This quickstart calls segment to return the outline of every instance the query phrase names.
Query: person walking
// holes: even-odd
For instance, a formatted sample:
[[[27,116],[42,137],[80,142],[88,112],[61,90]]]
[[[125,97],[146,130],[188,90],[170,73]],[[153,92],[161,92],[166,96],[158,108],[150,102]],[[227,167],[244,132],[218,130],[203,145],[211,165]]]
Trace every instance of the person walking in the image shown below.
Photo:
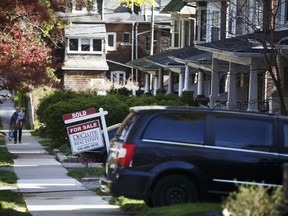
[[[13,130],[14,144],[17,144],[17,137],[19,141],[20,144],[21,142],[22,136],[22,132],[24,116],[23,113],[20,113],[21,111],[19,107],[16,107],[15,110],[16,111],[12,114],[10,122],[10,130]]]

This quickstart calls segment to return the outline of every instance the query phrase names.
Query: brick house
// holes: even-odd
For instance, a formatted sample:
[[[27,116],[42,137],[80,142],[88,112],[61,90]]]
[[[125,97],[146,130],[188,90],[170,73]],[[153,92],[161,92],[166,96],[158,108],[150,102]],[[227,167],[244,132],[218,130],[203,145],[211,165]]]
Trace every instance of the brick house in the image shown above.
[[[92,1],[90,4],[85,1],[79,1],[73,0],[68,6],[65,11],[60,14],[63,18],[68,20],[71,23],[65,27],[65,56],[62,68],[63,72],[63,82],[66,89],[80,90],[91,89],[95,89],[100,91],[109,89],[111,85],[118,85],[122,86],[127,84],[128,80],[135,86],[142,82],[142,74],[125,63],[137,58],[149,55],[151,28],[151,14],[147,8],[137,8],[132,11],[128,8],[116,5],[114,0],[100,2]],[[170,43],[170,15],[158,13],[154,15],[155,24],[154,39],[154,48],[155,52],[164,50],[168,48]],[[161,2],[160,2],[158,12],[161,7]]]

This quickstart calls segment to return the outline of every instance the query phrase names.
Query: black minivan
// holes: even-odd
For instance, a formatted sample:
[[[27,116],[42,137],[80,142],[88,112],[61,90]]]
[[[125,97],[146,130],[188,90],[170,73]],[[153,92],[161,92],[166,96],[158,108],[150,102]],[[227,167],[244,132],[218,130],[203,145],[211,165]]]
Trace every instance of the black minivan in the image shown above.
[[[288,117],[264,113],[209,109],[210,108],[154,106],[144,106],[142,107],[132,107],[129,114],[123,122],[116,135],[111,141],[111,146],[105,169],[105,176],[101,181],[102,191],[110,191],[115,196],[123,196],[130,198],[145,200],[146,204],[150,206],[161,206],[189,202],[202,201],[210,194],[226,194],[234,190],[236,184],[253,184],[279,187],[282,183],[282,164],[288,161]]]

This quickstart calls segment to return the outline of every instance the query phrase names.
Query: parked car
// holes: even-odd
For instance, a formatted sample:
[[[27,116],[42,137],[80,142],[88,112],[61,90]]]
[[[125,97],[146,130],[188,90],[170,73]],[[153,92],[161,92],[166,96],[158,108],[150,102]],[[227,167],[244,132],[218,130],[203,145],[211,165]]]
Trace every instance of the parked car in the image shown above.
[[[89,155],[89,159],[90,157],[93,162],[98,162],[103,164],[104,165],[105,165],[107,158],[107,150],[105,145],[104,147],[98,148],[94,150],[88,151],[81,154],[84,155]],[[109,140],[111,140],[115,135],[121,124],[122,123],[117,123],[119,124],[110,125],[112,126],[107,127],[107,131]],[[103,136],[103,140],[105,140],[104,138],[104,134]],[[103,130],[102,133],[103,135]]]
[[[203,201],[211,194],[226,194],[236,189],[235,184],[252,184],[270,186],[281,186],[282,180],[282,164],[288,161],[288,117],[264,113],[247,112],[187,107],[144,106],[131,108],[130,113],[123,122],[116,135],[111,141],[111,147],[105,169],[105,176],[101,181],[102,192],[110,191],[114,196],[123,196],[130,198],[144,200],[148,206],[162,206],[188,202]]]

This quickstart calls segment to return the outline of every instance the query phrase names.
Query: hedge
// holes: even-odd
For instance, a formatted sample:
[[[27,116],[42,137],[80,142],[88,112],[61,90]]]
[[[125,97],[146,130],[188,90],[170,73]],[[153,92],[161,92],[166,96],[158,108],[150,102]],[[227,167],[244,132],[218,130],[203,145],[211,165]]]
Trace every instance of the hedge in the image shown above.
[[[62,116],[65,114],[83,110],[90,108],[95,108],[97,112],[101,108],[102,108],[109,113],[105,117],[107,126],[122,122],[129,112],[129,107],[144,105],[186,105],[180,97],[176,96],[167,96],[163,95],[151,96],[147,95],[137,96],[128,96],[116,94],[111,94],[104,96],[100,96],[95,93],[79,92],[67,91],[61,90],[53,93],[54,94],[49,95],[42,99],[36,113],[42,126],[42,136],[44,131],[44,133],[47,138],[51,139],[51,144],[50,148],[61,148],[64,144],[66,147],[68,143],[66,127],[70,125],[65,125]]]

